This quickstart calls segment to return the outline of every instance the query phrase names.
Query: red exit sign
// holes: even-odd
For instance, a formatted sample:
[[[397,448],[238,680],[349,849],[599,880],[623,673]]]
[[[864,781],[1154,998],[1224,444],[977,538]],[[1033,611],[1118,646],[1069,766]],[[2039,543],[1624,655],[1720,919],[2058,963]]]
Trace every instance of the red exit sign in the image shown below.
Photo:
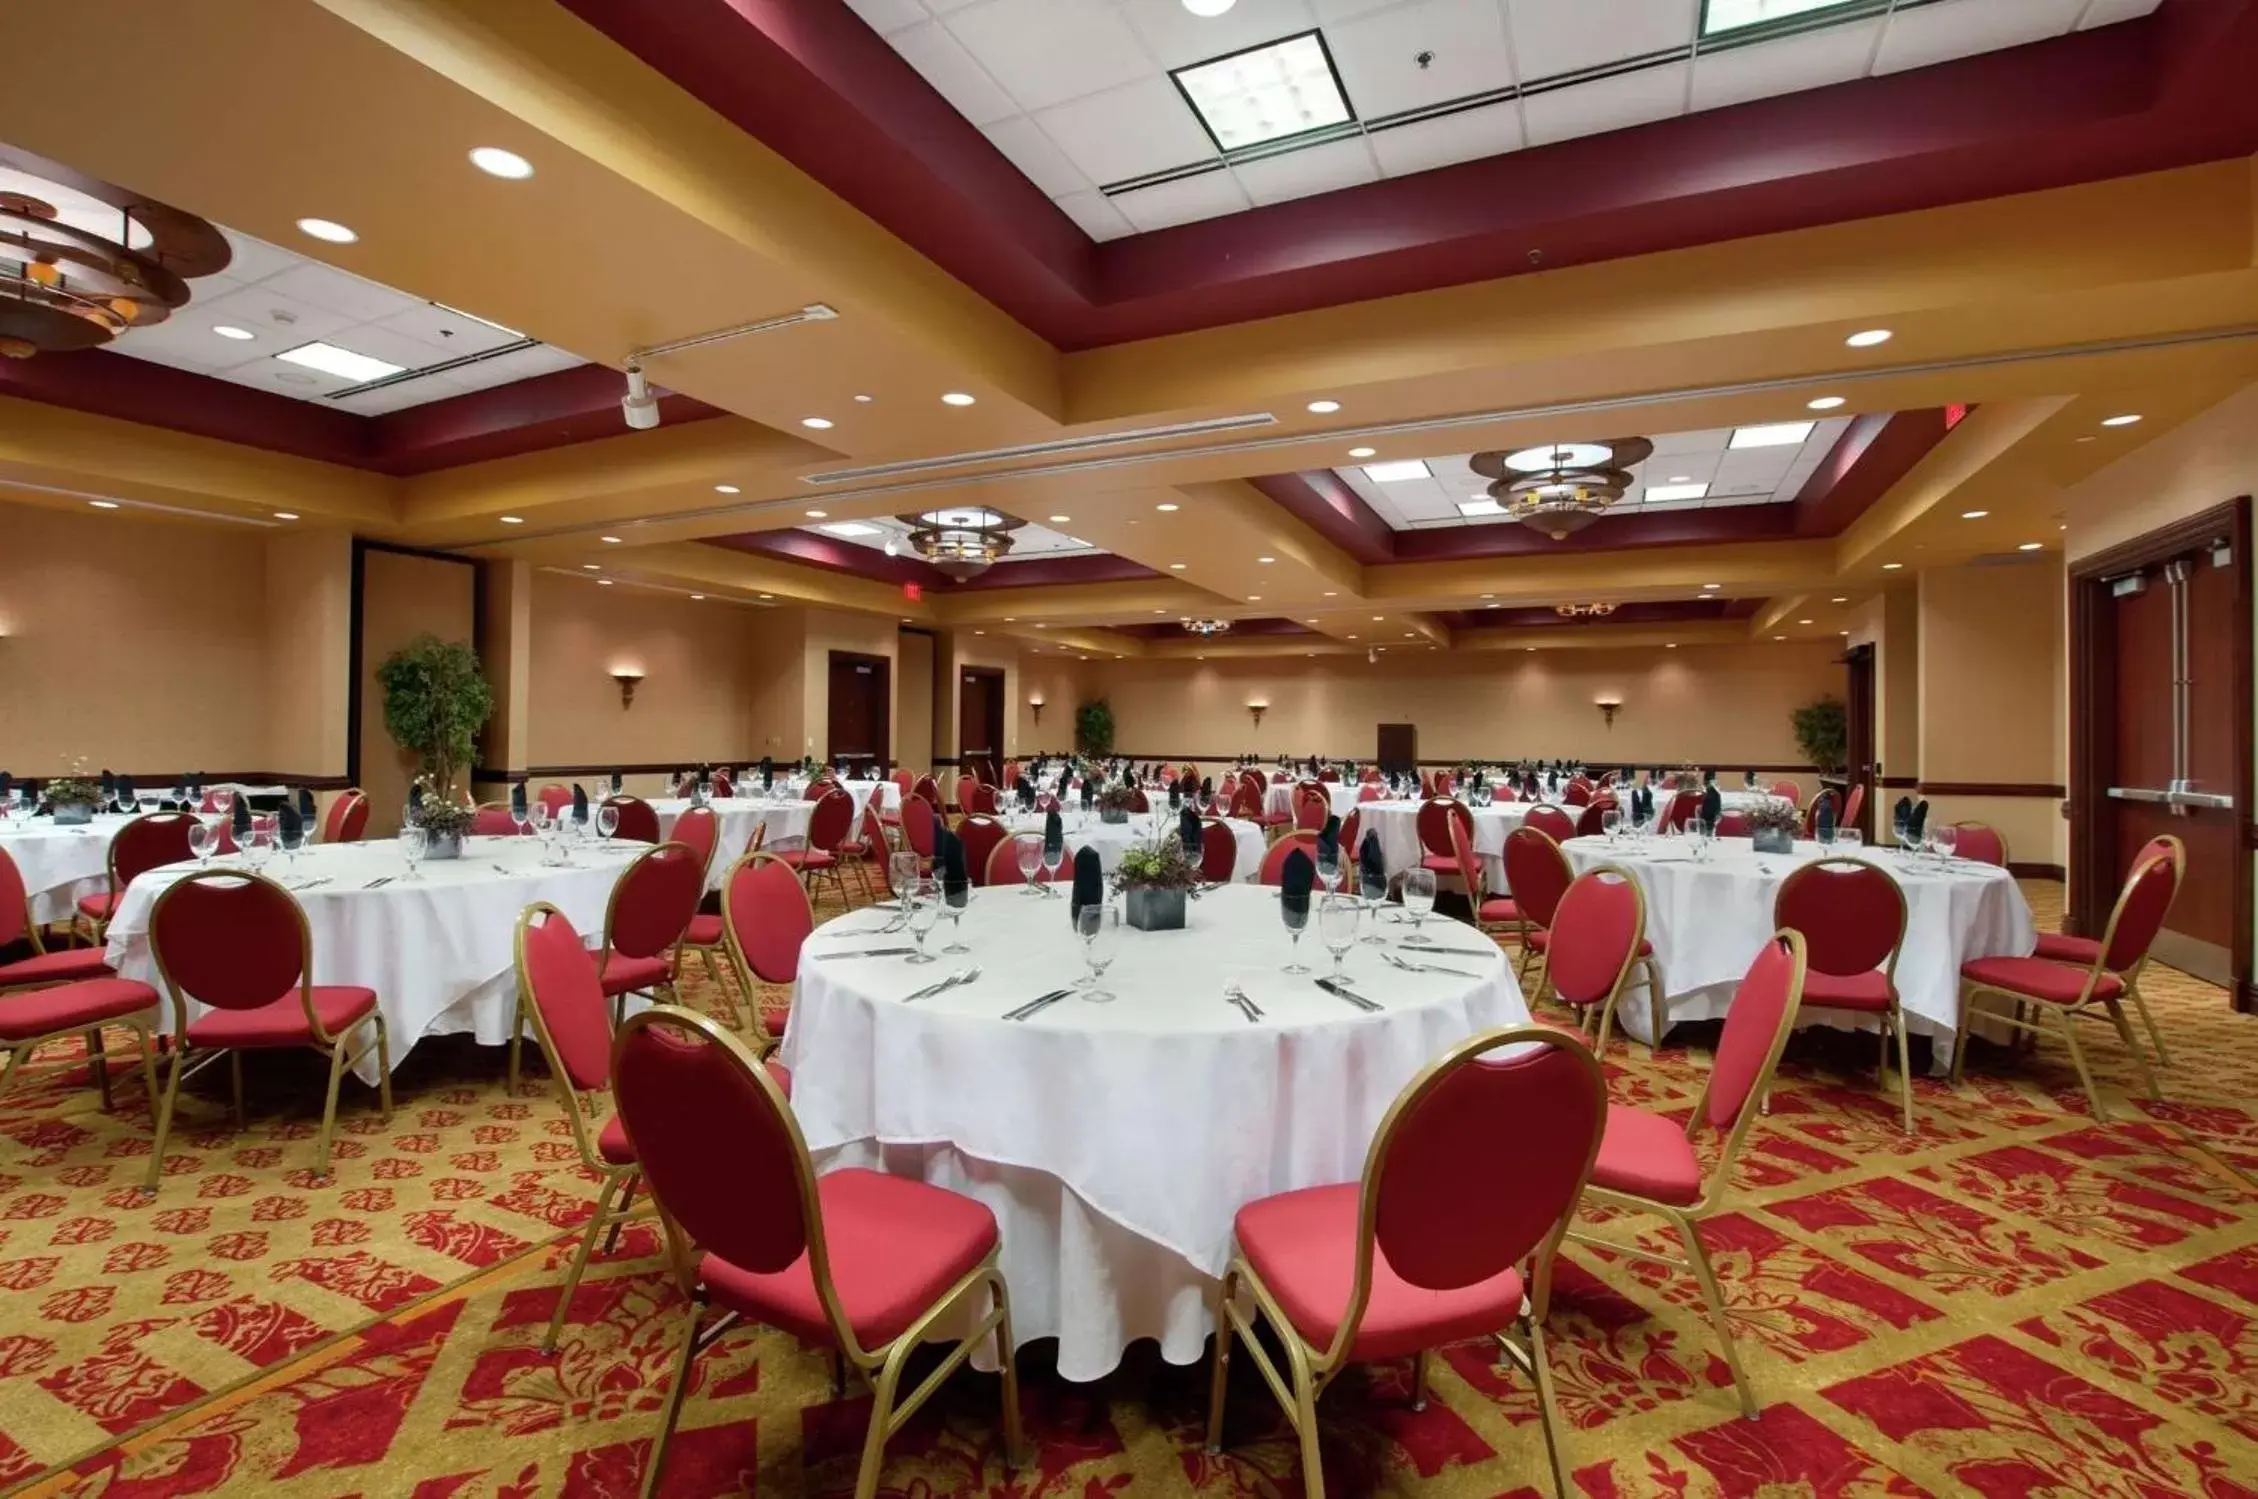
[[[1971,408],[1966,404],[1948,404],[1944,409],[1944,424],[1948,432],[1956,426],[1968,415]]]
[[[910,602],[919,602],[922,598],[922,588],[920,584],[913,582],[905,582],[902,586],[903,593],[906,600]]]

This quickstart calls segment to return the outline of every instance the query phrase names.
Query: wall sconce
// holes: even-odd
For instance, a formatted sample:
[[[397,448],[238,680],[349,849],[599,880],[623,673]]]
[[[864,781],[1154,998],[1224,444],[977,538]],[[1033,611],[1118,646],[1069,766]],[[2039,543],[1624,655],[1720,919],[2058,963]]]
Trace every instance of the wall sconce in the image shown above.
[[[631,706],[636,689],[645,674],[641,670],[621,669],[611,672],[611,679],[619,685],[623,710]]]
[[[1267,709],[1268,703],[1261,701],[1249,701],[1246,705],[1255,728],[1259,730],[1260,725],[1263,715]]]
[[[1617,714],[1623,705],[1619,698],[1595,698],[1595,704],[1600,710],[1606,725],[1610,730]]]
[[[1033,695],[1028,700],[1034,724],[1039,727],[1041,714],[1045,705],[1045,699],[1040,695]]]

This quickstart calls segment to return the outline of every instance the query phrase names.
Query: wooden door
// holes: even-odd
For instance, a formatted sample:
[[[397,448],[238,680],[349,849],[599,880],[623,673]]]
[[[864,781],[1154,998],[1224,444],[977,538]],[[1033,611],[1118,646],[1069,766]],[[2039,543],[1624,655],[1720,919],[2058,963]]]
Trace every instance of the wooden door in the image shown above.
[[[839,651],[829,652],[829,696],[826,758],[833,762],[846,758],[857,771],[876,770],[888,757],[891,706],[890,665],[886,657]]]
[[[1377,759],[1381,768],[1390,773],[1416,774],[1418,754],[1417,729],[1415,724],[1401,723],[1377,725]]]
[[[2078,930],[2099,936],[2132,857],[2152,836],[2176,836],[2188,852],[2187,875],[2153,952],[2159,961],[2220,984],[2247,1006],[2251,973],[2250,864],[2243,833],[2251,808],[2251,613],[2247,499],[2128,544],[2081,566],[2074,580],[2072,656],[2073,703],[2072,902]]]
[[[976,765],[983,780],[992,784],[1000,777],[1004,746],[1004,674],[1000,669],[969,667],[962,669],[959,693],[959,736],[958,755],[960,770],[969,762]]]
[[[1846,766],[1846,798],[1850,786],[1865,786],[1865,800],[1856,825],[1868,841],[1872,843],[1874,802],[1879,794],[1875,761],[1875,653],[1871,643],[1853,647],[1844,658],[1847,668],[1845,756]]]

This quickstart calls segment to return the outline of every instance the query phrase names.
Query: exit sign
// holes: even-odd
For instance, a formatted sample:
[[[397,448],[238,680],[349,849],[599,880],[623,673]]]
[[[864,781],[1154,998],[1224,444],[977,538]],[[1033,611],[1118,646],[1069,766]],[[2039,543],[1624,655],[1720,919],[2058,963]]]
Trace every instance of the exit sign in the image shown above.
[[[922,588],[920,584],[913,582],[905,582],[902,586],[903,593],[906,600],[910,602],[919,602],[922,598]]]

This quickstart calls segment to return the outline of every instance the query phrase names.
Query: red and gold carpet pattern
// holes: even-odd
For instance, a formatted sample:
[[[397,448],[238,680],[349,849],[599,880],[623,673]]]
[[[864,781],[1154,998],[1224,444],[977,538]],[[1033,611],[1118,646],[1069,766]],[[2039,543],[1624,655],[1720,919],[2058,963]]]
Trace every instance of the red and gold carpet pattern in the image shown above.
[[[1692,1282],[1631,1257],[1571,1246],[1554,1308],[1551,1348],[1574,1482],[1589,1499],[1897,1495],[2258,1496],[2258,1020],[2229,1014],[2220,991],[2155,970],[2146,985],[2174,1051],[2163,1105],[2145,1102],[2111,1039],[2094,1044],[2116,1118],[2095,1124],[2061,1054],[1979,1051],[1962,1088],[1920,1080],[1918,1137],[1905,1138],[1871,1072],[1872,1040],[1809,1032],[1796,1040],[1710,1242],[1764,1415],[1741,1420]],[[121,1083],[116,1117],[61,1071],[25,1080],[0,1109],[0,1489],[152,1499],[199,1494],[466,1499],[633,1495],[649,1451],[684,1311],[645,1219],[581,1286],[558,1357],[538,1351],[575,1223],[594,1201],[545,1078],[507,1095],[497,1052],[427,1042],[398,1081],[399,1111],[381,1125],[371,1091],[347,1088],[331,1184],[311,1176],[317,1073],[283,1058],[253,1058],[250,1128],[234,1129],[218,1087],[188,1107],[154,1203],[137,1193],[151,1131],[137,1083]],[[1138,1357],[1097,1387],[1057,1381],[1036,1347],[1022,1355],[1035,1464],[1015,1473],[1002,1462],[994,1378],[961,1373],[891,1446],[881,1492],[913,1499],[1301,1494],[1297,1449],[1270,1396],[1238,1361],[1225,1454],[1202,1451],[1205,1373]],[[1479,1342],[1446,1351],[1423,1413],[1408,1406],[1409,1365],[1354,1369],[1324,1397],[1324,1447],[1330,1493],[1495,1498],[1550,1492],[1531,1392]],[[832,1395],[829,1360],[778,1332],[737,1332],[699,1363],[662,1492],[683,1496],[850,1493],[868,1397]],[[1615,1051],[1613,1096],[1670,1112],[1691,1107],[1713,1031],[1662,1054]],[[2030,886],[2043,925],[2059,910],[2056,886]],[[729,999],[701,982],[696,1002],[727,1012]]]

